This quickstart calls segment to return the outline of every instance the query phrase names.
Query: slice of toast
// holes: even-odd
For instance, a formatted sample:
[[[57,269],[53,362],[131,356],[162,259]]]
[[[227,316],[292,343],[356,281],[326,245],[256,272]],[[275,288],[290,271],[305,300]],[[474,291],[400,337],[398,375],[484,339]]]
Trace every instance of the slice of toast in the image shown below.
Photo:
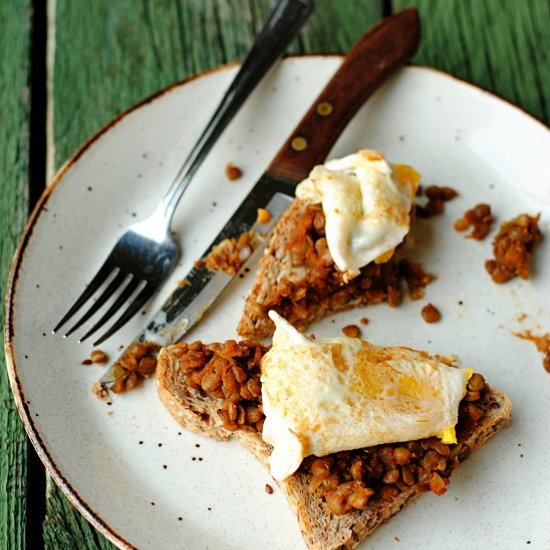
[[[394,257],[383,263],[372,262],[363,267],[359,275],[347,281],[344,273],[337,268],[330,255],[324,235],[324,218],[321,205],[312,203],[296,198],[276,224],[260,265],[255,282],[248,296],[243,313],[237,328],[238,334],[245,338],[262,339],[273,334],[274,326],[266,313],[273,309],[299,330],[303,330],[310,324],[322,318],[328,313],[387,301],[390,306],[397,306],[401,300],[401,278],[406,279],[412,299],[422,297],[422,289],[433,279],[432,275],[423,272],[419,265],[405,260],[397,261]]]
[[[335,515],[329,509],[320,491],[311,487],[309,474],[301,469],[278,484],[297,515],[301,532],[308,548],[322,550],[348,549],[353,548],[373,532],[377,527],[397,513],[402,507],[422,494],[425,490],[418,484],[408,487],[389,499],[376,498],[368,501],[366,509],[352,511],[342,515]],[[228,431],[219,415],[220,399],[193,388],[185,383],[186,375],[181,366],[181,345],[174,345],[161,350],[158,361],[157,384],[160,399],[175,419],[186,429],[219,440],[226,440],[234,436],[266,466],[272,448],[263,441],[259,432],[246,425],[235,431]],[[475,427],[466,427],[458,440],[467,448],[476,449],[510,422],[511,404],[507,396],[487,386],[485,393],[479,405],[485,414]]]

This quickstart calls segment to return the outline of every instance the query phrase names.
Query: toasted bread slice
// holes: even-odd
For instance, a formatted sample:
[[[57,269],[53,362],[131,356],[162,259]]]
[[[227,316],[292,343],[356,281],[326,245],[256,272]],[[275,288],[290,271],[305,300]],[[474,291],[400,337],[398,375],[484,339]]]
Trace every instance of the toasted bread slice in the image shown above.
[[[409,502],[421,495],[424,490],[417,484],[410,486],[390,499],[377,498],[369,500],[365,509],[352,511],[342,515],[335,515],[329,509],[320,491],[311,487],[308,473],[301,469],[278,484],[296,513],[302,534],[308,548],[323,550],[346,548],[353,548],[373,532],[377,527],[390,518]],[[220,400],[193,388],[185,383],[185,374],[181,367],[181,349],[179,344],[162,349],[158,359],[157,385],[160,398],[168,410],[183,427],[197,433],[219,440],[226,440],[234,436],[257,457],[267,467],[267,459],[271,452],[271,447],[263,441],[259,432],[246,425],[235,431],[227,430],[218,413]],[[510,422],[511,404],[507,396],[487,386],[485,393],[479,404],[485,415],[475,427],[465,429],[459,437],[461,443],[472,449],[476,449]]]
[[[401,299],[401,278],[406,279],[412,298],[420,298],[424,288],[434,277],[423,272],[419,265],[405,260],[398,261],[394,258],[379,264],[372,262],[362,268],[359,275],[348,281],[332,260],[324,236],[324,218],[321,205],[295,198],[275,226],[258,271],[255,282],[249,294],[237,330],[242,337],[260,339],[270,336],[275,328],[267,314],[268,310],[275,310],[299,330],[303,330],[310,324],[322,318],[328,313],[387,301],[390,306],[397,306]]]

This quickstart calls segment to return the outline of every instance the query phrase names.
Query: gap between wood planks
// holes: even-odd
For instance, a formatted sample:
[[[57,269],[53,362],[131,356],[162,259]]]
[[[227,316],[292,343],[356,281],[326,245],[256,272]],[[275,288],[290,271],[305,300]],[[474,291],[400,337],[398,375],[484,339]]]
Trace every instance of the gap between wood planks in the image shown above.
[[[29,198],[28,205],[30,213],[44,190],[46,183],[46,158],[47,154],[46,123],[47,97],[46,84],[47,80],[46,61],[47,31],[47,10],[46,1],[36,0],[33,3],[33,10],[31,18],[31,68],[29,78],[30,97],[29,146],[29,165],[28,184]],[[27,451],[26,512],[25,540],[26,547],[40,549],[44,548],[42,532],[46,509],[46,471],[30,442],[28,442]]]

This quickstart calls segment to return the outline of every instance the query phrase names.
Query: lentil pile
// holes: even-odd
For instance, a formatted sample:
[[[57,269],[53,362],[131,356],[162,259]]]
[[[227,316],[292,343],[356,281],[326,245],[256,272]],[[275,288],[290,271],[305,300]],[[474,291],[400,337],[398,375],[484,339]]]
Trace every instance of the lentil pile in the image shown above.
[[[195,267],[205,267],[212,271],[222,271],[231,275],[235,274],[242,266],[250,256],[258,244],[260,239],[253,230],[242,233],[238,238],[231,238],[225,239],[215,246],[205,259],[195,262]]]
[[[260,361],[268,348],[258,343],[238,342],[230,340],[222,344],[216,343],[206,345],[201,342],[179,344],[180,362],[183,382],[192,388],[213,396],[220,400],[219,414],[225,428],[234,431],[246,425],[262,432],[264,417],[261,404]]]
[[[292,267],[298,269],[303,268],[303,277],[297,281],[290,281],[284,278],[279,283],[276,290],[267,302],[256,306],[262,309],[257,315],[263,316],[267,310],[274,309],[299,329],[304,329],[313,319],[319,311],[337,311],[353,306],[381,303],[385,301],[392,307],[399,306],[402,298],[402,281],[406,282],[411,298],[416,299],[423,295],[423,289],[434,277],[423,270],[420,264],[403,259],[398,261],[394,258],[379,264],[372,262],[362,268],[359,275],[350,280],[346,280],[346,275],[336,268],[329,251],[325,233],[325,218],[320,204],[310,204],[306,209],[303,215],[293,229],[293,233],[286,245]]]
[[[421,314],[424,320],[428,323],[432,323],[437,322],[441,319],[441,315],[438,309],[430,303],[429,303],[423,307],[421,311]]]
[[[433,185],[427,187],[424,192],[428,200],[425,205],[415,204],[415,208],[414,212],[416,217],[421,218],[430,218],[434,216],[442,214],[444,211],[444,203],[450,201],[458,195],[458,192],[452,188],[447,186],[437,186]]]
[[[342,330],[343,334],[348,337],[354,338],[358,338],[361,336],[361,332],[359,327],[358,326],[354,324],[350,324],[343,327]]]
[[[225,171],[226,175],[229,180],[234,181],[240,179],[242,176],[242,170],[237,166],[231,162],[230,162],[226,164]]]
[[[494,219],[492,214],[490,205],[481,203],[471,209],[466,211],[461,218],[456,221],[454,225],[455,230],[459,232],[466,231],[469,227],[473,227],[471,231],[466,237],[478,240],[483,240],[491,230],[491,226]]]
[[[529,276],[529,260],[536,245],[540,242],[542,235],[538,226],[539,215],[533,217],[526,214],[522,214],[512,220],[502,224],[493,244],[493,251],[495,258],[485,262],[485,267],[494,282],[499,284],[504,283],[517,276],[527,280]]]
[[[370,498],[390,500],[413,486],[424,492],[430,490],[439,495],[444,494],[452,472],[469,454],[470,448],[459,440],[472,431],[484,415],[483,409],[480,405],[485,389],[485,380],[481,375],[476,373],[471,378],[468,384],[468,391],[459,408],[459,421],[457,425],[458,443],[453,445],[443,444],[439,438],[433,438],[336,453],[321,458],[308,457],[300,468],[310,475],[311,487],[322,492],[329,510],[336,515],[341,515],[356,509],[360,510],[365,508]]]
[[[144,379],[149,378],[155,372],[157,363],[157,356],[160,346],[153,343],[140,343],[134,342],[128,348],[122,357],[114,364],[116,375],[116,380],[111,389],[114,393],[120,393],[131,390],[137,387],[142,383]]]
[[[435,438],[334,453],[320,458],[313,456],[306,458],[300,467],[299,473],[308,476],[311,489],[320,492],[331,512],[338,515],[365,508],[370,498],[390,500],[413,485],[422,491],[431,490],[439,495],[444,493],[453,469],[468,456],[470,448],[460,441],[467,436],[484,416],[482,402],[485,391],[485,379],[477,372],[469,380],[466,394],[459,407],[459,421],[456,428],[458,444],[448,445]],[[234,431],[247,426],[261,432],[264,419],[261,402],[260,361],[267,348],[258,343],[229,341],[223,344],[204,345],[200,342],[179,345],[180,349],[181,382],[203,393],[219,398],[218,413],[227,429]]]

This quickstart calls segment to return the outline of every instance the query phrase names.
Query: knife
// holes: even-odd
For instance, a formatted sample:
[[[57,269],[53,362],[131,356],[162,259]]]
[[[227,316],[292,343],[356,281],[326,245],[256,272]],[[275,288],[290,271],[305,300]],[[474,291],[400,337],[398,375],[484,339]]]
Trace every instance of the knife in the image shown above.
[[[352,48],[337,71],[302,119],[253,188],[202,256],[207,256],[214,246],[228,238],[236,238],[245,232],[255,228],[258,207],[267,209],[272,215],[270,223],[261,225],[261,231],[269,231],[293,199],[296,185],[308,176],[314,166],[323,162],[335,142],[349,122],[370,95],[398,68],[407,62],[417,49],[420,36],[420,24],[417,11],[411,8],[383,20],[362,37]],[[162,346],[177,342],[204,314],[235,276],[221,271],[213,272],[204,267],[195,266],[186,276],[186,284],[175,289],[162,307],[99,381],[104,389],[109,388],[123,371],[119,361],[134,343],[152,342]]]

